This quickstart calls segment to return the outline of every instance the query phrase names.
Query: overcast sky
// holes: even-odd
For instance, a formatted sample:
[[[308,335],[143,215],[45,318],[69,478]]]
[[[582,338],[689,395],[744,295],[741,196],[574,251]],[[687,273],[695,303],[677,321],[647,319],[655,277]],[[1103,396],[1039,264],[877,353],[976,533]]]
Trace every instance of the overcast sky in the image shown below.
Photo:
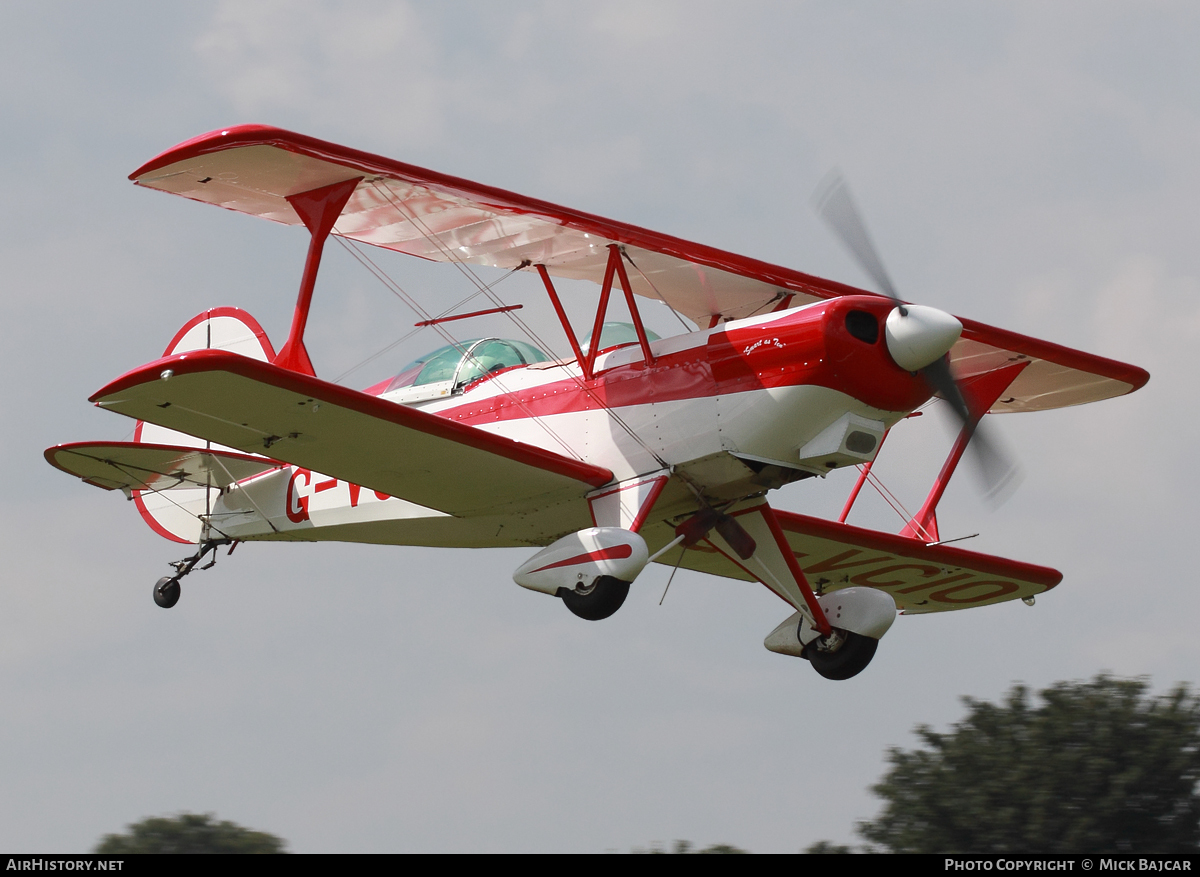
[[[1200,592],[1189,560],[1196,524],[1197,365],[1200,358],[1200,12],[1193,3],[802,3],[597,2],[5,4],[0,32],[0,237],[4,582],[0,598],[0,850],[78,852],[137,818],[185,810],[207,812],[285,837],[295,851],[619,851],[677,838],[791,852],[822,838],[845,841],[879,806],[867,789],[882,774],[887,746],[913,746],[916,723],[945,727],[962,715],[961,695],[994,700],[1016,680],[1035,687],[1101,673],[1150,676],[1158,690],[1196,678]],[[613,619],[591,624],[510,580],[529,552],[253,543],[185,581],[181,603],[168,613],[152,604],[151,586],[183,552],[149,532],[132,506],[48,467],[40,453],[55,442],[127,438],[133,423],[90,406],[86,397],[118,374],[158,356],[178,327],[206,306],[239,305],[256,315],[278,345],[286,333],[308,237],[303,232],[133,187],[125,176],[154,154],[201,132],[240,122],[268,123],[850,283],[869,283],[810,212],[809,195],[831,166],[847,174],[901,295],[958,314],[1145,367],[1153,377],[1140,393],[1091,406],[995,419],[1026,474],[1020,490],[995,512],[980,500],[968,471],[952,484],[939,515],[943,537],[982,533],[966,546],[1061,569],[1065,581],[1030,609],[1020,603],[898,620],[863,676],[835,684],[760,644],[788,610],[764,589],[681,572],[659,608],[668,569],[647,569]],[[307,344],[320,374],[335,377],[410,329],[413,316],[335,246],[322,270]],[[891,438],[876,470],[912,507],[918,504],[952,436],[933,415]],[[450,304],[472,291],[455,271],[397,257],[382,260],[390,274],[431,306]],[[853,480],[846,474],[777,493],[781,508],[834,515]],[[364,387],[441,342],[425,332],[345,380]],[[867,495],[850,521],[897,532],[904,522]],[[500,291],[547,318],[537,287],[518,277]]]

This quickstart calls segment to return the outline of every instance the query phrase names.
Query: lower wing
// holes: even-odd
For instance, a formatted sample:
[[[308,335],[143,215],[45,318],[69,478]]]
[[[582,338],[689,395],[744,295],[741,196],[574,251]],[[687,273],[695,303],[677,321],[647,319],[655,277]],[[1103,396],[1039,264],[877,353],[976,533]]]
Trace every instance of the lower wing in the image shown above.
[[[90,397],[98,406],[249,453],[258,453],[457,516],[542,506],[578,496],[613,480],[611,471],[260,361],[217,350],[201,350],[164,358],[129,372]]]
[[[962,609],[1033,597],[1059,584],[1063,574],[1053,569],[947,546],[928,545],[918,540],[788,512],[775,511],[789,545],[817,595],[852,586],[867,586],[887,592],[906,615]],[[682,567],[736,579],[753,581],[753,577],[712,546],[700,544],[683,553]],[[669,552],[658,562],[671,565],[677,553]]]

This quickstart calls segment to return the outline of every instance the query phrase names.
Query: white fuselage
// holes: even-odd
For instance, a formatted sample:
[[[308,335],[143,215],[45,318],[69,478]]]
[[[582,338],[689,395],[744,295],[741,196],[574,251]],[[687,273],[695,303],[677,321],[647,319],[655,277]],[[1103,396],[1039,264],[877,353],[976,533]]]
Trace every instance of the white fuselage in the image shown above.
[[[662,470],[675,477],[658,505],[666,509],[694,505],[696,492],[722,502],[761,492],[788,480],[829,471],[798,455],[850,417],[873,428],[876,438],[911,409],[878,407],[828,383],[826,349],[788,327],[808,319],[804,312],[829,305],[821,303],[653,342],[654,369],[646,369],[641,348],[633,344],[598,355],[594,381],[585,383],[578,363],[546,363],[505,370],[443,397],[409,404],[480,429],[611,470],[617,483]],[[210,517],[212,529],[231,539],[291,538],[448,545],[543,544],[565,531],[592,523],[582,488],[578,504],[524,514],[459,518],[290,465],[241,483],[217,496]],[[730,349],[740,370],[728,377]],[[873,459],[873,449],[849,462]]]

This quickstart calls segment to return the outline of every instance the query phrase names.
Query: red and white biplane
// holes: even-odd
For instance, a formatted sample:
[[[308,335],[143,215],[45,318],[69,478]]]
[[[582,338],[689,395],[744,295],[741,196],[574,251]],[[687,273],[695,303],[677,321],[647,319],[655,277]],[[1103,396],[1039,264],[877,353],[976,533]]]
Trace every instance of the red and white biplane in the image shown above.
[[[792,612],[764,641],[768,649],[805,658],[826,678],[850,678],[866,666],[896,615],[960,609],[1034,597],[1062,580],[1059,571],[946,546],[939,539],[936,507],[969,442],[998,483],[1008,467],[977,430],[984,413],[1037,411],[1105,399],[1135,391],[1149,379],[1145,370],[900,301],[892,288],[842,183],[828,187],[819,209],[886,294],[874,293],[274,128],[242,125],[202,135],[164,152],[130,175],[136,184],[310,230],[311,240],[289,337],[277,352],[255,319],[234,307],[205,310],[176,333],[162,358],[127,372],[90,397],[96,405],[138,420],[132,443],[67,443],[46,450],[48,462],[101,488],[123,490],[158,534],[197,548],[154,587],[155,601],[168,608],[179,600],[181,579],[220,546],[255,540],[324,540],[447,547],[528,546],[539,550],[513,573],[517,584],[559,598],[582,619],[605,619],[620,607],[636,577],[651,560],[766,585]],[[330,235],[432,260],[536,274],[562,327],[571,355],[554,359],[535,336],[454,341],[363,392],[317,378],[303,340],[323,246]],[[897,535],[844,523],[889,430],[936,395],[961,416],[962,429],[925,502]],[[783,484],[857,466],[858,478],[838,521],[774,510],[767,495]],[[590,334],[581,337],[568,318],[555,280],[591,280],[598,288]],[[660,339],[644,328],[638,302],[662,302],[698,329]],[[486,287],[492,308],[427,319],[440,328],[452,319],[514,311]],[[631,322],[606,321],[612,296],[623,297]]]

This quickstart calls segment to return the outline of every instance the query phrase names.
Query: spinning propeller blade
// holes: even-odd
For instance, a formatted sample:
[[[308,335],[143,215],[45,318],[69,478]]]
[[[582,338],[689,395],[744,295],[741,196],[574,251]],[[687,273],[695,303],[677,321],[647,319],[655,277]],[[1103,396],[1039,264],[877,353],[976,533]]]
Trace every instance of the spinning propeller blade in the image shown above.
[[[950,315],[933,308],[906,304],[900,298],[878,254],[844,179],[834,170],[818,188],[814,198],[814,207],[864,271],[897,306],[886,321],[886,339],[890,355],[901,367],[920,374],[932,390],[948,402],[964,428],[971,430],[969,445],[979,470],[987,498],[999,502],[1014,483],[1019,469],[981,429],[980,419],[972,413],[961,388],[951,373],[947,354],[961,332],[961,324]]]
[[[848,186],[838,172],[832,170],[819,187],[814,197],[814,205],[818,213],[830,226],[841,241],[850,251],[860,266],[875,282],[880,289],[902,307],[901,301],[882,263],[850,194]]]
[[[951,405],[964,427],[969,426],[972,430],[969,444],[983,483],[987,500],[1000,503],[1007,497],[1010,488],[1015,488],[1019,478],[1019,468],[1008,455],[1001,451],[991,430],[982,430],[979,419],[973,415],[959,386],[955,381],[950,371],[948,359],[943,357],[921,370],[922,375],[932,388]]]

